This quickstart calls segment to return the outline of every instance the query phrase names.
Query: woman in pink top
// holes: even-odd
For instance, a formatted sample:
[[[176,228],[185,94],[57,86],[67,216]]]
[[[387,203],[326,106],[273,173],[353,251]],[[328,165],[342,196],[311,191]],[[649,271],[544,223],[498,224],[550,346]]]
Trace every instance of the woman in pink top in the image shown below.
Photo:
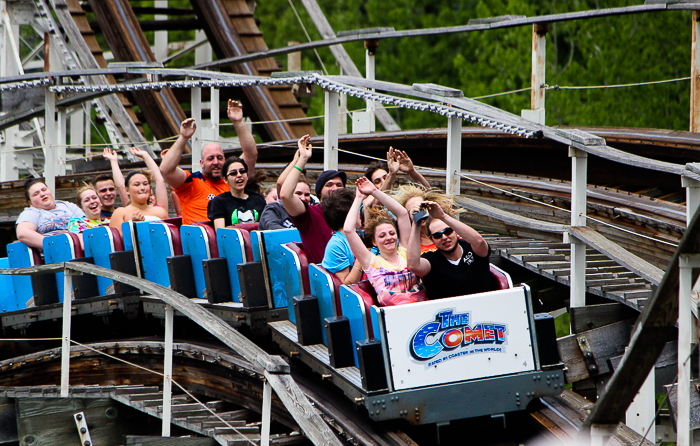
[[[409,212],[396,201],[376,188],[369,179],[362,177],[356,181],[356,196],[343,228],[353,253],[376,291],[379,304],[385,306],[425,301],[425,290],[420,279],[408,270],[404,243],[408,241],[410,230]],[[368,251],[355,229],[356,217],[363,200],[371,195],[397,217],[397,223],[385,212],[371,216],[365,227],[365,235],[371,238],[374,245],[378,248],[380,255],[375,255]],[[398,241],[401,234],[401,242]]]

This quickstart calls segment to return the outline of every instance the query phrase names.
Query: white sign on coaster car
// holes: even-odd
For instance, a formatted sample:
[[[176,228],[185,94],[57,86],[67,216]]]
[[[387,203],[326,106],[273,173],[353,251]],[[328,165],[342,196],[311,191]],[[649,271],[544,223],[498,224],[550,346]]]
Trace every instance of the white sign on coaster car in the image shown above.
[[[532,371],[536,369],[533,335],[532,330],[534,326],[528,290],[523,286],[509,289],[392,307],[385,307],[381,309],[388,348],[388,363],[394,390],[401,390],[460,381]]]

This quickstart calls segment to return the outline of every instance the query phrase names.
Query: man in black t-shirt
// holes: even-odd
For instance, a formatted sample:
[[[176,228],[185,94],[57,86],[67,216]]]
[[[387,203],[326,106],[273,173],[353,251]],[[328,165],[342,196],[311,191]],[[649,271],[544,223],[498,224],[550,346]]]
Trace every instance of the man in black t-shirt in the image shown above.
[[[429,218],[413,225],[408,245],[407,258],[409,271],[421,277],[426,290],[426,297],[430,300],[489,291],[494,289],[492,277],[489,271],[489,263],[490,247],[481,235],[474,229],[445,213],[438,204],[428,201],[417,204],[414,209],[409,210],[411,214],[417,213],[422,205],[429,209]],[[420,224],[426,224],[429,236],[437,247],[437,251],[420,254]]]

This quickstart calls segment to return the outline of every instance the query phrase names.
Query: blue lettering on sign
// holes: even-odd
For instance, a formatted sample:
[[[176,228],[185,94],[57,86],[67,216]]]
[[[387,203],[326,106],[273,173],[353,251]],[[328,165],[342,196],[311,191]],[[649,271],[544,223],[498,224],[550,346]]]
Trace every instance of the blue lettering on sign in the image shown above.
[[[470,313],[454,314],[454,310],[445,310],[435,314],[435,320],[426,323],[415,332],[410,343],[409,349],[412,356],[419,361],[425,361],[433,358],[444,351],[460,350],[438,359],[429,363],[428,366],[435,365],[443,361],[470,354],[488,352],[502,352],[503,348],[474,348],[470,350],[464,348],[473,345],[493,344],[500,345],[506,342],[507,324],[489,322],[485,323],[479,323],[470,328]]]

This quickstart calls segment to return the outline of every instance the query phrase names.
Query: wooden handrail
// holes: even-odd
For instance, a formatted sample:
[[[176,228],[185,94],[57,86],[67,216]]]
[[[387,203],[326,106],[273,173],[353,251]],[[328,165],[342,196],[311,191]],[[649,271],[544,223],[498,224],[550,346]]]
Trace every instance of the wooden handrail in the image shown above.
[[[63,271],[86,273],[118,281],[137,288],[160,299],[196,323],[251,363],[263,367],[265,377],[303,431],[304,435],[317,445],[342,445],[338,439],[307,399],[290,375],[290,366],[279,356],[271,356],[221,319],[185,296],[173,290],[140,278],[83,262],[64,262],[27,268],[11,269],[0,269],[0,274],[19,275],[53,273]]]

